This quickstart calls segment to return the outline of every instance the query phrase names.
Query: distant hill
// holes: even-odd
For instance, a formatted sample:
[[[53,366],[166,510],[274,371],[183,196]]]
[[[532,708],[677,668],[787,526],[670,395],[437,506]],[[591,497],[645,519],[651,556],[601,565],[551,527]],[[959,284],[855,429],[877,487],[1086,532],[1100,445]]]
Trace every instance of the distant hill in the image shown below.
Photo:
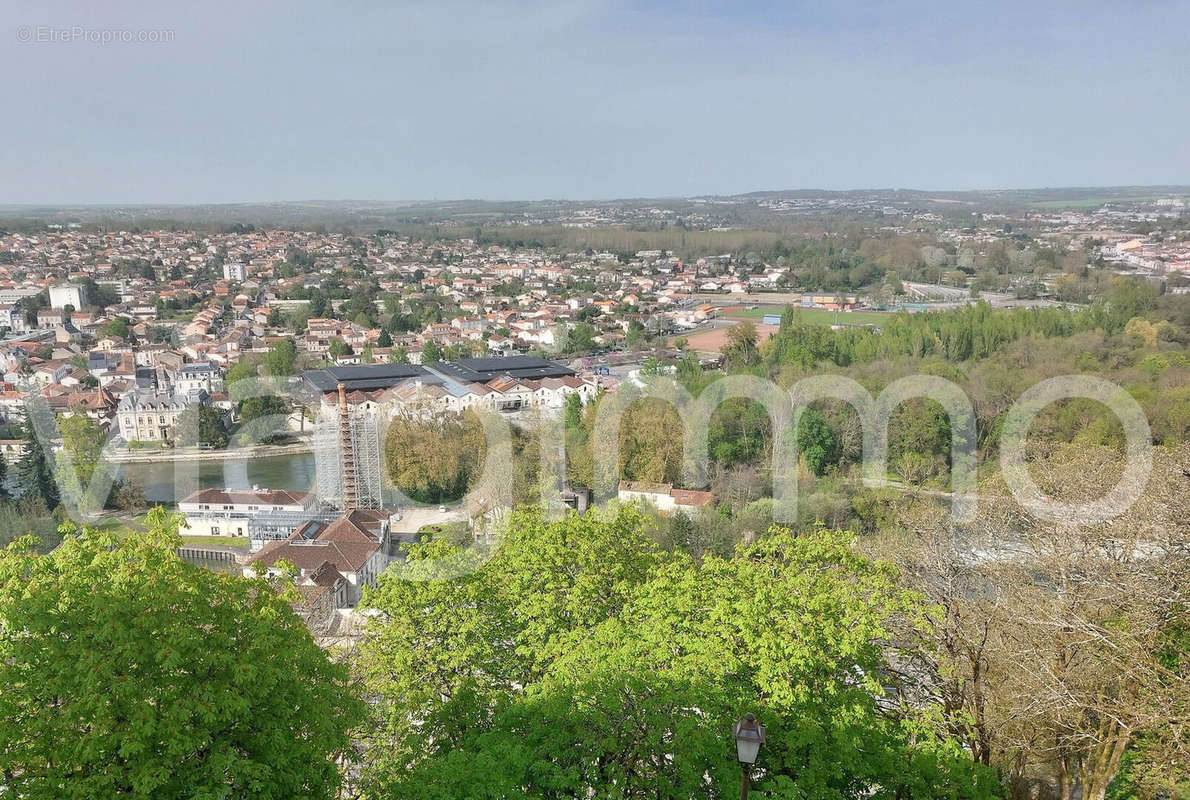
[[[70,224],[149,228],[192,227],[216,230],[230,226],[285,227],[343,229],[366,233],[409,226],[526,225],[576,224],[576,217],[597,225],[664,224],[667,214],[681,220],[692,214],[704,226],[762,227],[768,222],[795,214],[805,216],[872,215],[889,210],[954,214],[1095,209],[1104,206],[1128,206],[1168,198],[1190,199],[1190,185],[1164,186],[1080,187],[966,191],[887,189],[834,191],[807,189],[756,191],[737,195],[595,200],[551,200],[491,201],[472,199],[445,201],[318,201],[193,205],[0,205],[0,228]]]

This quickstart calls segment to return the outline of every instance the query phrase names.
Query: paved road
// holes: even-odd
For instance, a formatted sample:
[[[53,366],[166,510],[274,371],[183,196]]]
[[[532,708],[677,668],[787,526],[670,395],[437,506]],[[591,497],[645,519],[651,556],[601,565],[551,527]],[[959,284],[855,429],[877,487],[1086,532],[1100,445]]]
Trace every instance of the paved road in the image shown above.
[[[415,533],[423,527],[429,525],[442,525],[454,522],[466,521],[468,517],[466,510],[460,506],[454,507],[448,505],[445,512],[439,512],[438,506],[414,507],[401,508],[401,519],[393,522],[392,530],[396,533]]]

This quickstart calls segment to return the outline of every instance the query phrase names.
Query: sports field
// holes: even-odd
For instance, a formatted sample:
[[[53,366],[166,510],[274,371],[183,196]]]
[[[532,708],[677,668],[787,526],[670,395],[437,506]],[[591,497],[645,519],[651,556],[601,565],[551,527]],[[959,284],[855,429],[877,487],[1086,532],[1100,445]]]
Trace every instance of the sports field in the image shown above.
[[[672,342],[678,339],[685,339],[689,349],[699,353],[718,353],[727,342],[727,333],[731,326],[726,326],[691,334],[687,334],[671,337],[670,341]],[[761,324],[757,324],[758,341],[763,342],[777,331],[777,326],[769,326]]]

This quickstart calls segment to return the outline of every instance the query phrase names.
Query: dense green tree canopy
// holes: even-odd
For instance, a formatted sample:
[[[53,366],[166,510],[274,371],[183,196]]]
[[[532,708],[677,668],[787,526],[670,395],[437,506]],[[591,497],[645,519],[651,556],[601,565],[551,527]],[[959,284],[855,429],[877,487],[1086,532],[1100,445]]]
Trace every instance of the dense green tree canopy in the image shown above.
[[[6,789],[23,798],[154,798],[276,798],[335,798],[340,776],[334,759],[348,748],[347,729],[360,718],[361,706],[346,689],[345,676],[315,644],[282,595],[264,581],[219,574],[190,565],[176,556],[178,522],[159,508],[149,515],[147,534],[120,539],[90,530],[70,531],[52,554],[38,556],[27,538],[0,552],[0,761]]]
[[[661,552],[644,533],[644,520],[630,508],[603,522],[590,515],[549,523],[534,509],[515,512],[506,539],[490,563],[458,580],[435,580],[442,543],[414,547],[409,566],[414,581],[385,577],[365,600],[382,612],[361,651],[364,677],[384,722],[374,744],[367,796],[405,798],[508,797],[735,798],[740,781],[730,726],[745,710],[757,713],[770,732],[756,769],[758,787],[784,798],[989,797],[995,793],[995,779],[929,724],[937,709],[903,703],[910,681],[889,668],[889,659],[931,625],[916,596],[898,589],[895,571],[854,555],[845,535],[823,532],[800,538],[780,530],[727,560],[708,556],[699,564],[682,554]]]
[[[461,497],[480,474],[486,447],[482,424],[475,412],[469,411],[458,417],[451,415],[397,416],[390,421],[385,440],[385,459],[389,477],[397,488],[420,502],[440,502]]]

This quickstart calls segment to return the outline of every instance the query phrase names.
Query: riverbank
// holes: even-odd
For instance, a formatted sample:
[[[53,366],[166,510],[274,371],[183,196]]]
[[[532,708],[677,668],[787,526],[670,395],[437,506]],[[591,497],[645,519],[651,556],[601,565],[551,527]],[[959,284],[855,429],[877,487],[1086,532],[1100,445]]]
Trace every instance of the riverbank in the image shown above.
[[[113,448],[104,451],[103,457],[111,463],[168,463],[178,461],[207,461],[224,462],[232,460],[253,460],[263,458],[313,453],[312,441],[308,439],[302,441],[285,445],[258,445],[220,450],[206,450],[190,447],[148,450],[142,449]]]

